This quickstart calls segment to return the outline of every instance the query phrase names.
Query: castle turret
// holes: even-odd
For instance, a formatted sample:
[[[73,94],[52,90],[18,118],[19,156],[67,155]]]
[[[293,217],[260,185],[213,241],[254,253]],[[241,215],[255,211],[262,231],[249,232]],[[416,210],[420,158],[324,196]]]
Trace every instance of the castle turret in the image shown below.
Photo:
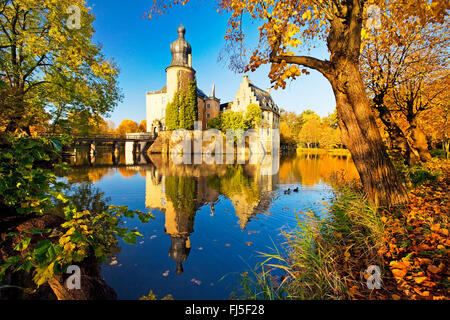
[[[186,29],[181,25],[178,29],[178,39],[174,42],[171,45],[172,63],[166,68],[167,78],[167,95],[169,102],[173,100],[174,94],[178,91],[185,91],[188,89],[189,83],[195,80],[195,71],[192,67],[192,50],[190,44],[185,39],[185,35]]]

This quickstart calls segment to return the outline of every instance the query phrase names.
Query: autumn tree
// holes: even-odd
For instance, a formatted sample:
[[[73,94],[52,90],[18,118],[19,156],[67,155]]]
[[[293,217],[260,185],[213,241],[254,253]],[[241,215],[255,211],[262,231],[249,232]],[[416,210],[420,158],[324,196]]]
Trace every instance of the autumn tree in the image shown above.
[[[298,141],[298,136],[303,124],[303,120],[302,117],[294,112],[290,112],[285,110],[280,110],[280,140],[284,136],[289,140],[285,141],[286,143],[290,140],[288,137],[292,137],[293,141],[291,143],[295,142],[296,144]]]
[[[432,10],[423,10],[416,16],[405,16],[404,12],[397,2],[387,2],[383,11],[378,14],[378,26],[373,26],[364,30],[363,35],[362,56],[361,63],[364,80],[374,107],[388,134],[392,147],[402,153],[407,163],[413,163],[430,159],[427,140],[419,122],[421,114],[434,108],[438,108],[444,101],[448,101],[448,80],[449,76],[448,63],[449,56],[448,49],[449,43],[448,18],[438,19]]]
[[[249,104],[246,109],[246,111],[244,115],[245,127],[247,129],[256,129],[258,125],[260,125],[262,117],[262,111],[258,104]]]
[[[342,143],[341,141],[340,134],[340,130],[337,128],[333,128],[327,125],[322,125],[319,136],[319,144],[321,148],[329,149],[334,148],[340,147]]]
[[[319,142],[321,135],[321,124],[319,120],[312,118],[307,121],[302,127],[302,128],[299,133],[299,143],[304,144],[308,147],[306,148],[318,147]]]
[[[287,122],[281,121],[280,124],[280,143],[283,145],[294,145],[297,143],[292,133],[292,131]]]
[[[335,95],[339,124],[342,140],[351,153],[366,193],[375,205],[386,206],[406,204],[407,195],[388,156],[376,123],[375,116],[370,106],[362,79],[359,65],[361,46],[362,27],[367,18],[365,10],[369,4],[375,4],[383,10],[386,4],[383,0],[372,1],[356,0],[343,1],[305,0],[284,0],[274,1],[252,0],[218,0],[218,5],[221,10],[231,15],[228,21],[229,27],[225,36],[233,65],[237,71],[253,71],[265,64],[272,64],[269,76],[275,87],[285,88],[287,79],[294,79],[302,73],[309,73],[306,69],[298,68],[301,66],[318,71],[330,82]],[[412,3],[398,0],[404,16],[419,15],[428,9],[437,15],[445,15],[448,4],[446,1],[435,1],[419,0]],[[299,54],[299,47],[302,43],[306,46],[317,40],[325,40],[330,53],[329,60],[319,59],[311,56]],[[258,28],[260,36],[256,48],[250,50],[245,47],[245,35],[242,24],[243,18],[247,13],[251,20],[259,24]],[[150,14],[165,13],[170,4],[185,4],[189,0],[169,0],[154,2]],[[244,59],[250,52],[250,60]]]
[[[70,135],[75,136],[86,136],[98,134],[104,134],[111,133],[111,127],[105,119],[98,115],[92,114],[89,111],[85,110],[76,113],[72,113],[67,116],[67,120],[64,122],[61,121],[60,126],[64,129],[60,132],[70,132]]]
[[[116,80],[118,73],[118,68],[101,54],[101,47],[93,42],[94,30],[92,26],[94,19],[84,0],[2,0],[0,4],[0,78],[4,84],[1,94],[0,112],[5,123],[4,131],[10,134],[18,130],[29,132],[29,126],[41,123],[49,117],[56,126],[60,121],[67,122],[69,114],[86,111],[97,116],[105,115],[114,108],[121,97]],[[72,11],[68,10],[71,5]]]
[[[121,135],[126,135],[126,133],[135,133],[139,131],[139,128],[138,123],[132,120],[126,119],[122,121],[117,129],[117,132]]]
[[[138,130],[138,132],[147,132],[147,120],[142,120],[139,125]]]

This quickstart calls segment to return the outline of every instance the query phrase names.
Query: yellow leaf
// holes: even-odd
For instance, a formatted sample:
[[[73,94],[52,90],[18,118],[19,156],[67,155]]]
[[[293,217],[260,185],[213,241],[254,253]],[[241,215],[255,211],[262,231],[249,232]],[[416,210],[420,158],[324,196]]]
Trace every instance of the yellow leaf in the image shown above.
[[[396,269],[392,269],[392,272],[394,276],[398,278],[402,278],[406,276],[407,272],[406,270]]]
[[[428,277],[415,277],[414,280],[416,283],[420,284],[424,282],[427,278]]]

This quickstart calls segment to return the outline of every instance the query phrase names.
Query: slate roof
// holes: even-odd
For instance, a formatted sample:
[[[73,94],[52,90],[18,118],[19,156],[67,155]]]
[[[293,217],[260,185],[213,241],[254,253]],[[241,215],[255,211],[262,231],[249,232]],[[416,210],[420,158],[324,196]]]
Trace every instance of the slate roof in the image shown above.
[[[279,109],[278,107],[273,100],[271,96],[268,92],[261,89],[257,87],[253,84],[249,82],[249,86],[252,91],[255,95],[260,105],[260,108],[264,110],[275,111],[273,112],[279,113]]]
[[[197,95],[202,98],[205,99],[209,98],[201,89],[197,88]]]

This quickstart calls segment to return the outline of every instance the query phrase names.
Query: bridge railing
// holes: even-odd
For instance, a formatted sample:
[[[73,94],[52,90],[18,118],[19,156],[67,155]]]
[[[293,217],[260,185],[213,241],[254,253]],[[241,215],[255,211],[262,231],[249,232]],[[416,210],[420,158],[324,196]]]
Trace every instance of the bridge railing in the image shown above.
[[[110,141],[117,140],[152,140],[156,139],[157,135],[150,133],[144,132],[146,133],[126,133],[125,135],[119,134],[100,134],[78,135],[73,135],[70,137],[74,140],[112,140]],[[61,137],[64,135],[54,134],[43,134],[39,136],[50,138],[56,138]]]

